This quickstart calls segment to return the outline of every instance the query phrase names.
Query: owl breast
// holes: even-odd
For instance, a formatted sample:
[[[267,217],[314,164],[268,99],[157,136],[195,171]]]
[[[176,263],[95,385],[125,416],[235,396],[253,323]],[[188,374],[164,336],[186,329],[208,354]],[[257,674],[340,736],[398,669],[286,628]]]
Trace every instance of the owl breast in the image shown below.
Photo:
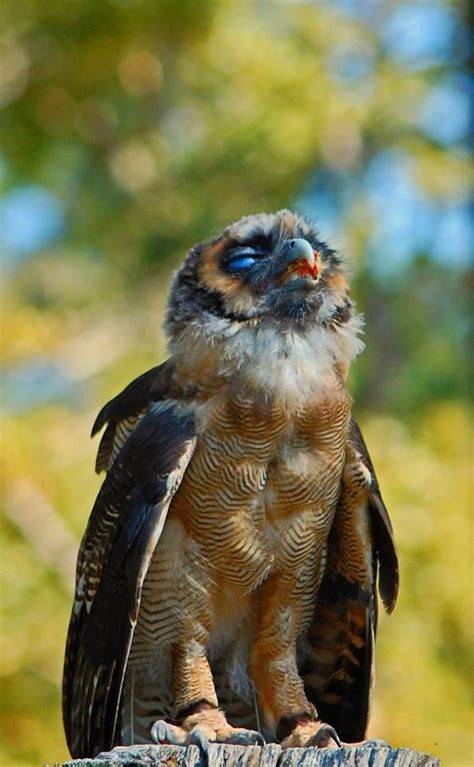
[[[303,403],[290,414],[285,403],[240,389],[202,406],[196,451],[173,500],[162,535],[154,553],[143,586],[141,607],[130,658],[132,665],[156,662],[158,647],[165,648],[189,633],[211,632],[211,651],[236,653],[237,640],[252,619],[261,586],[275,575],[281,583],[295,584],[295,592],[308,607],[309,614],[325,561],[325,548],[337,501],[345,452],[344,446],[350,410],[349,399],[343,388],[332,387],[325,398],[318,396],[317,401]]]
[[[254,590],[273,570],[297,572],[309,557],[316,554],[324,547],[331,524],[337,499],[344,456],[344,446],[350,407],[346,391],[341,388],[332,388],[325,398],[318,394],[317,402],[306,401],[289,413],[285,403],[258,395],[253,391],[238,390],[203,408],[201,431],[196,452],[171,507],[170,518],[180,522],[190,537],[195,540],[218,582],[238,585],[248,593]]]

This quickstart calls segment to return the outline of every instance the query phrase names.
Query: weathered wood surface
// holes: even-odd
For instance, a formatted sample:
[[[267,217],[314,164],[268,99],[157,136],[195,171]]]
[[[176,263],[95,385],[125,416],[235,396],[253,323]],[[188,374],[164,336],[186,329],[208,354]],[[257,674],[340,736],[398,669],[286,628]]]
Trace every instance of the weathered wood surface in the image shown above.
[[[203,759],[202,754],[196,746],[183,747],[179,746],[133,746],[114,749],[110,752],[100,754],[93,759],[73,760],[66,763],[63,767],[136,767],[148,766],[159,767],[440,767],[440,762],[436,757],[406,748],[394,749],[385,746],[369,745],[362,747],[327,749],[307,748],[281,750],[280,745],[272,744],[261,747],[212,744],[209,749],[208,760]]]

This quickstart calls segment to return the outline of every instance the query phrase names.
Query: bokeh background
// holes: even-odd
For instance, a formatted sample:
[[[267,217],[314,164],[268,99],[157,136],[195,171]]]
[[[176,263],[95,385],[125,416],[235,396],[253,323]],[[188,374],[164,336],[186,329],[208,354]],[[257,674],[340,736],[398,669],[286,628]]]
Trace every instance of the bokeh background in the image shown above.
[[[3,0],[0,6],[0,120],[0,210],[2,353],[4,362],[2,444],[4,514],[2,520],[1,765],[32,766],[67,758],[60,716],[60,681],[77,546],[100,481],[92,472],[96,445],[88,441],[89,429],[99,407],[133,377],[165,358],[161,321],[171,273],[191,245],[244,214],[290,206],[317,220],[322,235],[348,257],[356,298],[367,319],[367,350],[354,366],[351,388],[397,533],[402,565],[401,597],[394,615],[380,621],[372,735],[435,753],[455,767],[474,764],[469,693],[472,686],[472,528],[468,519],[470,452],[468,298],[472,272],[468,207],[469,57],[468,23],[460,3],[443,1],[335,0],[328,2],[233,2],[226,0]]]

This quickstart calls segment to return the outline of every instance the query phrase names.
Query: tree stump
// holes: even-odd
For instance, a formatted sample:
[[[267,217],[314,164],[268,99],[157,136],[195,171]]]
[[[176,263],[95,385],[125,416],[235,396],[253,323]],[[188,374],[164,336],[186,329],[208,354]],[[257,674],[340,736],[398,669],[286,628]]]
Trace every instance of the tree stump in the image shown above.
[[[157,746],[153,745],[120,747],[108,752],[101,753],[93,759],[74,760],[66,762],[63,767],[145,767],[337,767],[440,767],[440,762],[436,757],[407,748],[393,748],[377,745],[367,745],[360,747],[327,749],[307,748],[296,748],[284,750],[277,744],[263,746],[242,746],[211,743],[207,759],[196,746]]]

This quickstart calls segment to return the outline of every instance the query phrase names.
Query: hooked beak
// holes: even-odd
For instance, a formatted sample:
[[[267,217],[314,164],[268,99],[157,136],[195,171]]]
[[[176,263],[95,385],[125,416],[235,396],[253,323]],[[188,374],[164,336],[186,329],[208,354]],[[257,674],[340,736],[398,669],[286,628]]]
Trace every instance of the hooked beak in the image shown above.
[[[282,253],[282,270],[280,274],[280,278],[284,283],[303,277],[307,277],[316,281],[319,279],[321,268],[321,261],[320,252],[313,249],[311,245],[306,239],[300,238],[288,240],[284,243]]]

